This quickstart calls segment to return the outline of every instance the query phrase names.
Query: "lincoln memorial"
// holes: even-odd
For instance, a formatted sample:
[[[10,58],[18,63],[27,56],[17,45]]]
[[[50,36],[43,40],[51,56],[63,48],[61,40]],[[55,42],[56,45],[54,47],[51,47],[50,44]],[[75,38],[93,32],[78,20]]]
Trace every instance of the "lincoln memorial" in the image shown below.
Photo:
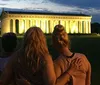
[[[47,34],[52,33],[55,25],[60,24],[64,26],[67,33],[80,33],[80,34],[82,33],[87,34],[91,33],[91,20],[92,16],[83,14],[75,14],[59,13],[49,13],[43,12],[45,13],[35,12],[26,12],[10,11],[4,11],[3,9],[1,16],[2,16],[1,21],[1,34],[8,32],[13,32],[17,34],[24,34],[24,33],[29,27],[33,26],[37,26],[41,28],[43,32]]]

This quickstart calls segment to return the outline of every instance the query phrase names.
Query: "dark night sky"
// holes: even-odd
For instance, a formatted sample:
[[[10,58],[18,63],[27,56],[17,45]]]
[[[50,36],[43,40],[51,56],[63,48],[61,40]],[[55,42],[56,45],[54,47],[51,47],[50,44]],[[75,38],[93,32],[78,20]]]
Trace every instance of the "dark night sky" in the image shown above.
[[[61,12],[69,13],[67,12],[72,13],[81,13],[89,15],[93,16],[92,17],[92,22],[99,22],[100,24],[100,0],[0,0],[0,13],[2,10],[2,8],[10,8],[17,9],[30,10],[45,11],[56,12],[60,12],[63,13]]]

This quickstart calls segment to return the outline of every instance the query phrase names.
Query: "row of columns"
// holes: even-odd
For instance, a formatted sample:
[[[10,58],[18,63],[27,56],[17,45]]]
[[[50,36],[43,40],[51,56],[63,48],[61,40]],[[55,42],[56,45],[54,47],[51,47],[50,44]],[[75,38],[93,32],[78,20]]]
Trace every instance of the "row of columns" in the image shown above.
[[[8,31],[8,32],[11,31],[16,33],[17,27],[16,29],[16,24],[20,24],[18,26],[19,34],[26,32],[29,27],[33,26],[37,26],[41,28],[44,33],[52,33],[55,25],[60,24],[64,26],[67,33],[91,33],[91,29],[90,25],[91,27],[90,21],[85,21],[87,20],[83,21],[73,20],[74,21],[70,20],[46,20],[40,19],[42,20],[36,19],[37,20],[33,19],[34,20],[30,19],[32,20],[26,19],[18,19],[20,20],[16,19],[12,19],[4,21],[4,24],[6,24],[7,28],[5,29],[9,28]],[[6,26],[4,25],[2,24],[2,26]],[[16,23],[17,22],[19,23]]]

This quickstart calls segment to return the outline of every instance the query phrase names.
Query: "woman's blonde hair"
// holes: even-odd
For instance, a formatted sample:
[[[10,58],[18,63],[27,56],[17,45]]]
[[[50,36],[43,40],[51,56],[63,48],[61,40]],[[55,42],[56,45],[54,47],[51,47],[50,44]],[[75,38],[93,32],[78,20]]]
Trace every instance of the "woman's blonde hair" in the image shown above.
[[[24,36],[24,39],[23,46],[25,59],[27,64],[32,66],[32,68],[33,66],[36,71],[39,67],[39,63],[40,65],[41,60],[46,54],[47,53],[48,55],[48,52],[49,54],[48,49],[45,36],[42,31],[39,27],[30,27],[26,32]]]
[[[56,25],[54,28],[53,35],[52,33],[52,38],[53,46],[58,49],[64,47],[68,47],[69,49],[70,45],[70,41],[67,33],[65,30],[64,26],[59,24],[60,25]]]

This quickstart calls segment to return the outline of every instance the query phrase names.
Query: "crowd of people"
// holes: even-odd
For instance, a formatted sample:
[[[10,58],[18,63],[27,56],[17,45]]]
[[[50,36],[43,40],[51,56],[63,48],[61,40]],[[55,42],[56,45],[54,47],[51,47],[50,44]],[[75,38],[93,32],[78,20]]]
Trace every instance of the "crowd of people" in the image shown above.
[[[58,55],[56,59],[54,60],[51,58],[53,57],[50,53],[48,49],[48,48],[45,35],[44,34],[40,28],[35,26],[29,28],[24,35],[23,39],[23,43],[21,47],[17,50],[15,52],[15,50],[17,43],[17,37],[15,33],[5,33],[2,37],[2,47],[4,48],[4,52],[1,57],[0,60],[0,69],[1,73],[0,80],[0,85],[10,85],[8,84],[15,85],[91,85],[91,66],[87,58],[84,54],[80,53],[76,53],[71,51],[70,48],[70,41],[67,33],[65,30],[64,26],[63,26],[59,24],[55,26],[52,35],[52,44],[55,50],[56,48]],[[4,44],[7,43],[9,44]]]

